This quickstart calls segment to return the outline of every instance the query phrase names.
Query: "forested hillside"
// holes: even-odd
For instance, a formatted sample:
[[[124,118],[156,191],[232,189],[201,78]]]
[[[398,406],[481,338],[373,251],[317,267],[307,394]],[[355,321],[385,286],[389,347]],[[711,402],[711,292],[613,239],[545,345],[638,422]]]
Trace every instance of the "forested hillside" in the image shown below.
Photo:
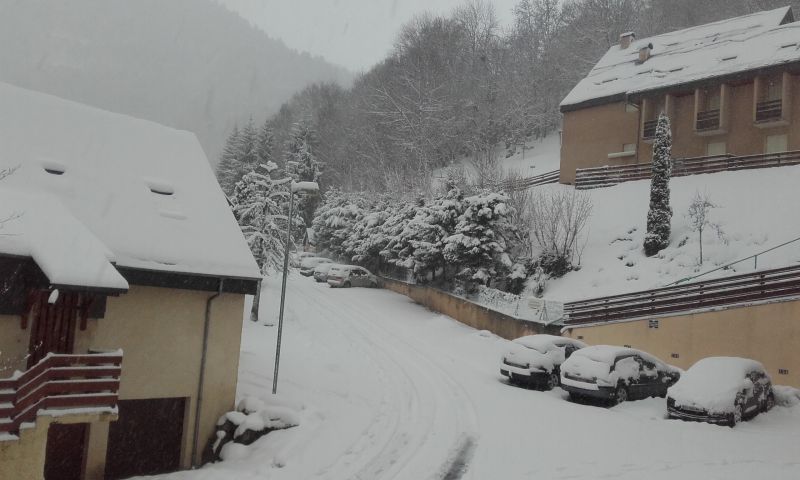
[[[147,119],[196,133],[211,160],[218,156],[225,138],[237,121],[244,121],[252,114],[262,119],[272,114],[299,89],[316,81],[350,81],[349,73],[322,60],[295,52],[212,0],[0,0],[0,80],[117,112]]]
[[[429,194],[431,172],[464,156],[471,159],[479,176],[478,183],[486,184],[497,177],[498,145],[511,154],[527,139],[544,136],[560,126],[559,102],[611,46],[617,44],[619,34],[633,29],[641,37],[794,3],[787,0],[520,0],[514,11],[514,24],[506,29],[500,27],[489,1],[468,0],[447,17],[423,15],[406,24],[398,34],[394,49],[384,61],[358,78],[350,90],[322,82],[297,93],[271,120],[275,140],[273,157],[280,163],[293,124],[304,119],[315,132],[314,154],[325,166],[323,187],[337,186],[345,190]]]

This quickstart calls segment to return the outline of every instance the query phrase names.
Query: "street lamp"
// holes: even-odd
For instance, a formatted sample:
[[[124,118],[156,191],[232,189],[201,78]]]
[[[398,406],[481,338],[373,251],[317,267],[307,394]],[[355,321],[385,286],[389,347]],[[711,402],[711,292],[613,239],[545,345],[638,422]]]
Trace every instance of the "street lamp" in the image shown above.
[[[290,184],[290,195],[289,212],[287,226],[287,235],[284,256],[281,294],[276,351],[274,366],[273,384],[272,393],[276,395],[280,358],[282,331],[285,301],[285,297],[288,269],[289,252],[291,240],[291,235],[293,212],[294,194],[300,192],[307,192],[311,193],[320,191],[317,182],[296,182],[292,181]]]

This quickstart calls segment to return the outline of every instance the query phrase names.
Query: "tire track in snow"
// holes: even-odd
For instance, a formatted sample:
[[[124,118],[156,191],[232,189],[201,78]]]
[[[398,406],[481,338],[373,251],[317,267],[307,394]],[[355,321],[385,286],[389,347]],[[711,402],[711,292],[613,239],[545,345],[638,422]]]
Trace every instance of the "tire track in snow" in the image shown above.
[[[328,313],[344,313],[338,321],[346,322],[350,332],[358,334],[360,350],[369,350],[369,360],[387,373],[392,380],[389,384],[374,425],[364,435],[379,448],[356,448],[353,453],[361,457],[361,468],[351,475],[338,476],[329,470],[323,473],[338,478],[370,479],[401,479],[442,478],[442,472],[459,472],[458,479],[466,470],[466,465],[474,448],[477,423],[474,407],[464,389],[422,349],[398,336],[377,321],[386,312],[370,311],[362,306],[358,307],[358,292],[370,295],[380,294],[374,291],[332,291],[323,287],[311,301],[320,306]]]

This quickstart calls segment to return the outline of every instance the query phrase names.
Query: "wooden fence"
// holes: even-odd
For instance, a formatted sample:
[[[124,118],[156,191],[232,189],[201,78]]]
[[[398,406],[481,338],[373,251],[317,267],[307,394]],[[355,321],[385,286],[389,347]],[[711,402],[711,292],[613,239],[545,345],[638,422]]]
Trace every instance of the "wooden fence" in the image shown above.
[[[800,297],[800,266],[768,270],[693,283],[655,289],[651,290],[566,303],[564,307],[566,325],[581,324],[658,316],[688,312],[697,310]]]
[[[94,354],[79,355],[51,354],[18,376],[0,380],[0,433],[18,432],[21,423],[34,421],[40,409],[107,408],[115,406],[117,402],[121,371],[122,353]]]
[[[707,173],[796,165],[800,164],[800,151],[788,151],[779,153],[742,156],[724,155],[673,159],[672,176],[684,176]],[[591,189],[611,186],[625,182],[651,178],[652,163],[596,167],[576,170],[575,189]]]
[[[498,189],[506,191],[518,191],[546,184],[557,183],[559,180],[560,171],[556,170],[541,175],[514,180],[507,180],[497,184]]]

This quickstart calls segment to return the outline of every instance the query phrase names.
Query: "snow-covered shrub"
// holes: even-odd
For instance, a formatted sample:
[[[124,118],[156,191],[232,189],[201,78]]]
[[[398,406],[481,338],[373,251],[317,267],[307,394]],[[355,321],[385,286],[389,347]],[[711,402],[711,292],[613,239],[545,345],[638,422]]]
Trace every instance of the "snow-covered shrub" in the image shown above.
[[[296,412],[290,408],[283,406],[270,404],[256,398],[246,397],[237,405],[237,410],[229,412],[220,417],[217,423],[215,437],[209,446],[206,457],[215,462],[227,458],[225,451],[243,445],[250,445],[263,436],[273,431],[290,428],[300,424],[300,419]]]
[[[331,189],[325,193],[322,204],[316,209],[316,215],[313,220],[313,226],[316,237],[317,249],[321,251],[328,251],[335,256],[343,256],[345,252],[345,241],[351,237],[353,227],[356,223],[365,213],[363,206],[365,202],[363,197],[356,194],[346,193],[336,189]]]
[[[483,192],[464,199],[465,210],[460,217],[453,234],[445,240],[444,252],[445,260],[459,267],[458,277],[468,285],[475,284],[487,285],[491,279],[499,277],[509,271],[513,264],[507,252],[507,238],[511,237],[515,228],[510,221],[514,209],[508,205],[509,199],[504,193]]]
[[[656,131],[655,141],[653,147],[652,177],[651,183],[650,204],[647,219],[647,233],[644,240],[644,249],[647,256],[654,255],[669,245],[671,226],[672,209],[670,205],[670,196],[669,181],[671,176],[672,164],[671,151],[672,139],[669,118],[662,112],[659,116]]]
[[[530,226],[534,237],[540,249],[539,265],[552,277],[560,277],[572,269],[575,257],[579,254],[581,237],[591,215],[592,209],[591,199],[587,194],[571,189],[561,189],[554,191],[541,192],[533,195],[529,203],[529,210]]]

